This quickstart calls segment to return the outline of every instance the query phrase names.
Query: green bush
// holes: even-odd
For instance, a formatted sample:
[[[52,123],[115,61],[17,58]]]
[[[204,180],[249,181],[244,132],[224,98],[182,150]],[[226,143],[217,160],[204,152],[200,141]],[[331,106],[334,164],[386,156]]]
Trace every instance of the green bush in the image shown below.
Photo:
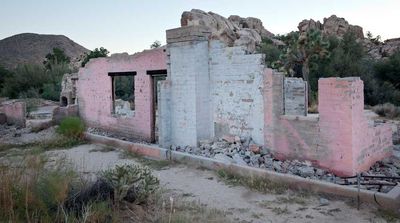
[[[41,156],[28,156],[17,168],[5,167],[0,167],[0,198],[0,222],[40,222],[44,223],[57,222],[111,222],[113,216],[112,203],[109,201],[97,201],[86,203],[79,209],[75,209],[67,207],[66,203],[75,199],[76,194],[70,192],[83,191],[87,182],[82,182],[77,173],[63,163],[58,163],[53,169],[45,168],[46,158]]]
[[[102,47],[101,46],[99,50],[99,48],[95,48],[93,51],[89,51],[91,52],[85,54],[85,57],[82,62],[81,65],[83,68],[90,60],[90,59],[102,57],[107,57],[109,53],[110,52],[106,49]]]
[[[85,127],[82,121],[79,117],[65,117],[61,122],[57,130],[57,132],[67,137],[78,139],[79,139],[83,138],[83,134],[85,129]]]
[[[114,169],[106,170],[101,174],[104,179],[111,185],[114,191],[114,197],[115,201],[119,202],[123,200],[127,200],[133,202],[137,204],[145,203],[150,195],[154,193],[158,189],[159,183],[158,178],[152,175],[151,171],[148,167],[135,165],[125,165],[119,166],[117,165]]]

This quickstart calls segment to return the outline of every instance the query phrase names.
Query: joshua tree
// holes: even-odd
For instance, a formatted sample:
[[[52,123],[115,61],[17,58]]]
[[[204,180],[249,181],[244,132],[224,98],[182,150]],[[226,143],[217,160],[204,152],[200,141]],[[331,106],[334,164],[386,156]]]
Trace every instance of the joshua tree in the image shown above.
[[[329,50],[328,52],[329,43],[323,40],[320,32],[315,30],[311,30],[301,34],[293,34],[290,46],[288,47],[285,55],[286,59],[285,67],[290,73],[293,68],[297,65],[302,65],[301,73],[304,80],[307,81],[308,87],[308,91],[311,92],[309,80],[310,66],[316,64],[312,64],[312,60],[315,60],[327,57],[329,56]]]

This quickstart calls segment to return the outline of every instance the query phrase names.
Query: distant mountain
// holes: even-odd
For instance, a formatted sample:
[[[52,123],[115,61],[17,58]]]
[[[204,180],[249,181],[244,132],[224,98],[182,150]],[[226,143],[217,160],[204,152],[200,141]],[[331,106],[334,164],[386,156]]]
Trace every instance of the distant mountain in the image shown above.
[[[29,33],[22,33],[0,40],[0,65],[1,65],[8,69],[13,69],[19,64],[29,63],[40,64],[44,61],[46,55],[51,52],[53,48],[59,48],[64,50],[65,54],[71,58],[71,62],[76,66],[82,58],[83,53],[89,52],[89,50],[73,41],[64,35],[49,35]]]

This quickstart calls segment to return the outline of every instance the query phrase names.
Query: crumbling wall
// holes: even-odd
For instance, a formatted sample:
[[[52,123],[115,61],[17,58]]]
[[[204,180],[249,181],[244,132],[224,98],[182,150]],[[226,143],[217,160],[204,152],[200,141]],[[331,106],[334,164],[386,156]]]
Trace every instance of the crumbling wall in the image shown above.
[[[78,109],[78,105],[69,105],[66,107],[57,107],[53,110],[52,117],[52,121],[54,124],[58,124],[66,117],[74,116],[78,116],[79,114]]]
[[[308,108],[307,84],[302,78],[284,78],[284,111],[285,115],[301,115],[306,116],[308,112],[307,110]]]
[[[319,115],[298,116],[284,115],[284,78],[282,74],[276,73],[270,69],[265,69],[264,96],[265,118],[265,138],[266,144],[278,159],[293,159],[308,160],[319,166],[326,168],[341,176],[350,176],[367,169],[375,162],[391,155],[392,143],[390,126],[385,124],[375,125],[371,124],[364,115],[363,82],[358,78],[324,78],[319,80]]]
[[[263,108],[262,83],[264,64],[264,58],[262,54],[247,54],[244,47],[227,47],[221,42],[217,40],[208,40],[209,31],[201,26],[189,26],[167,31],[168,71],[168,76],[161,90],[161,101],[170,100],[170,104],[161,107],[160,117],[171,121],[161,120],[161,126],[170,126],[168,132],[161,127],[160,132],[160,143],[165,146],[172,144],[196,146],[199,140],[210,139],[215,136],[219,137],[226,134],[230,134],[245,137],[252,137],[255,143],[264,144],[263,129]],[[167,104],[162,101],[160,105]]]
[[[70,105],[76,104],[76,84],[78,80],[78,74],[76,73],[70,73],[72,74],[66,73],[68,74],[64,74],[61,83],[60,103],[60,106],[64,107]]]
[[[210,41],[210,64],[211,98],[213,109],[214,134],[217,138],[227,134],[237,135],[243,137],[252,137],[254,141],[259,144],[264,144],[263,132],[264,128],[263,124],[264,114],[263,97],[262,92],[263,84],[264,54],[246,54],[244,47],[225,47],[223,43],[219,41]]]
[[[1,104],[0,108],[0,112],[4,113],[5,115],[7,124],[19,126],[17,127],[25,127],[26,125],[26,106],[25,102],[14,100],[9,100],[11,101],[6,101]]]
[[[109,57],[92,59],[85,67],[79,70],[79,79],[77,87],[79,114],[85,122],[87,126],[100,128],[129,137],[148,141],[152,141],[153,131],[152,125],[154,116],[152,115],[153,105],[152,83],[151,76],[145,73],[149,70],[159,70],[166,69],[166,64],[164,48],[158,48],[131,55],[123,54],[113,55]],[[131,72],[136,71],[135,80],[135,89],[134,93],[135,97],[135,111],[133,117],[123,117],[113,114],[113,103],[112,78],[107,74],[110,72]]]

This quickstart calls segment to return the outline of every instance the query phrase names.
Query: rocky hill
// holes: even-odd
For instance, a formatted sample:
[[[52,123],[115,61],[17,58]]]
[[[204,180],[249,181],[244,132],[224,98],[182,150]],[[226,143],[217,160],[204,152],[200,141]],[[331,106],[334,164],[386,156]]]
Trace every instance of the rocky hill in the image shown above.
[[[64,50],[65,54],[71,58],[72,64],[78,64],[84,53],[89,52],[89,50],[71,40],[67,37],[62,35],[48,35],[29,33],[22,33],[24,34],[19,34],[0,40],[0,65],[1,65],[9,69],[13,69],[19,64],[30,63],[37,64],[41,64],[48,53],[52,52],[52,48],[59,48]]]

